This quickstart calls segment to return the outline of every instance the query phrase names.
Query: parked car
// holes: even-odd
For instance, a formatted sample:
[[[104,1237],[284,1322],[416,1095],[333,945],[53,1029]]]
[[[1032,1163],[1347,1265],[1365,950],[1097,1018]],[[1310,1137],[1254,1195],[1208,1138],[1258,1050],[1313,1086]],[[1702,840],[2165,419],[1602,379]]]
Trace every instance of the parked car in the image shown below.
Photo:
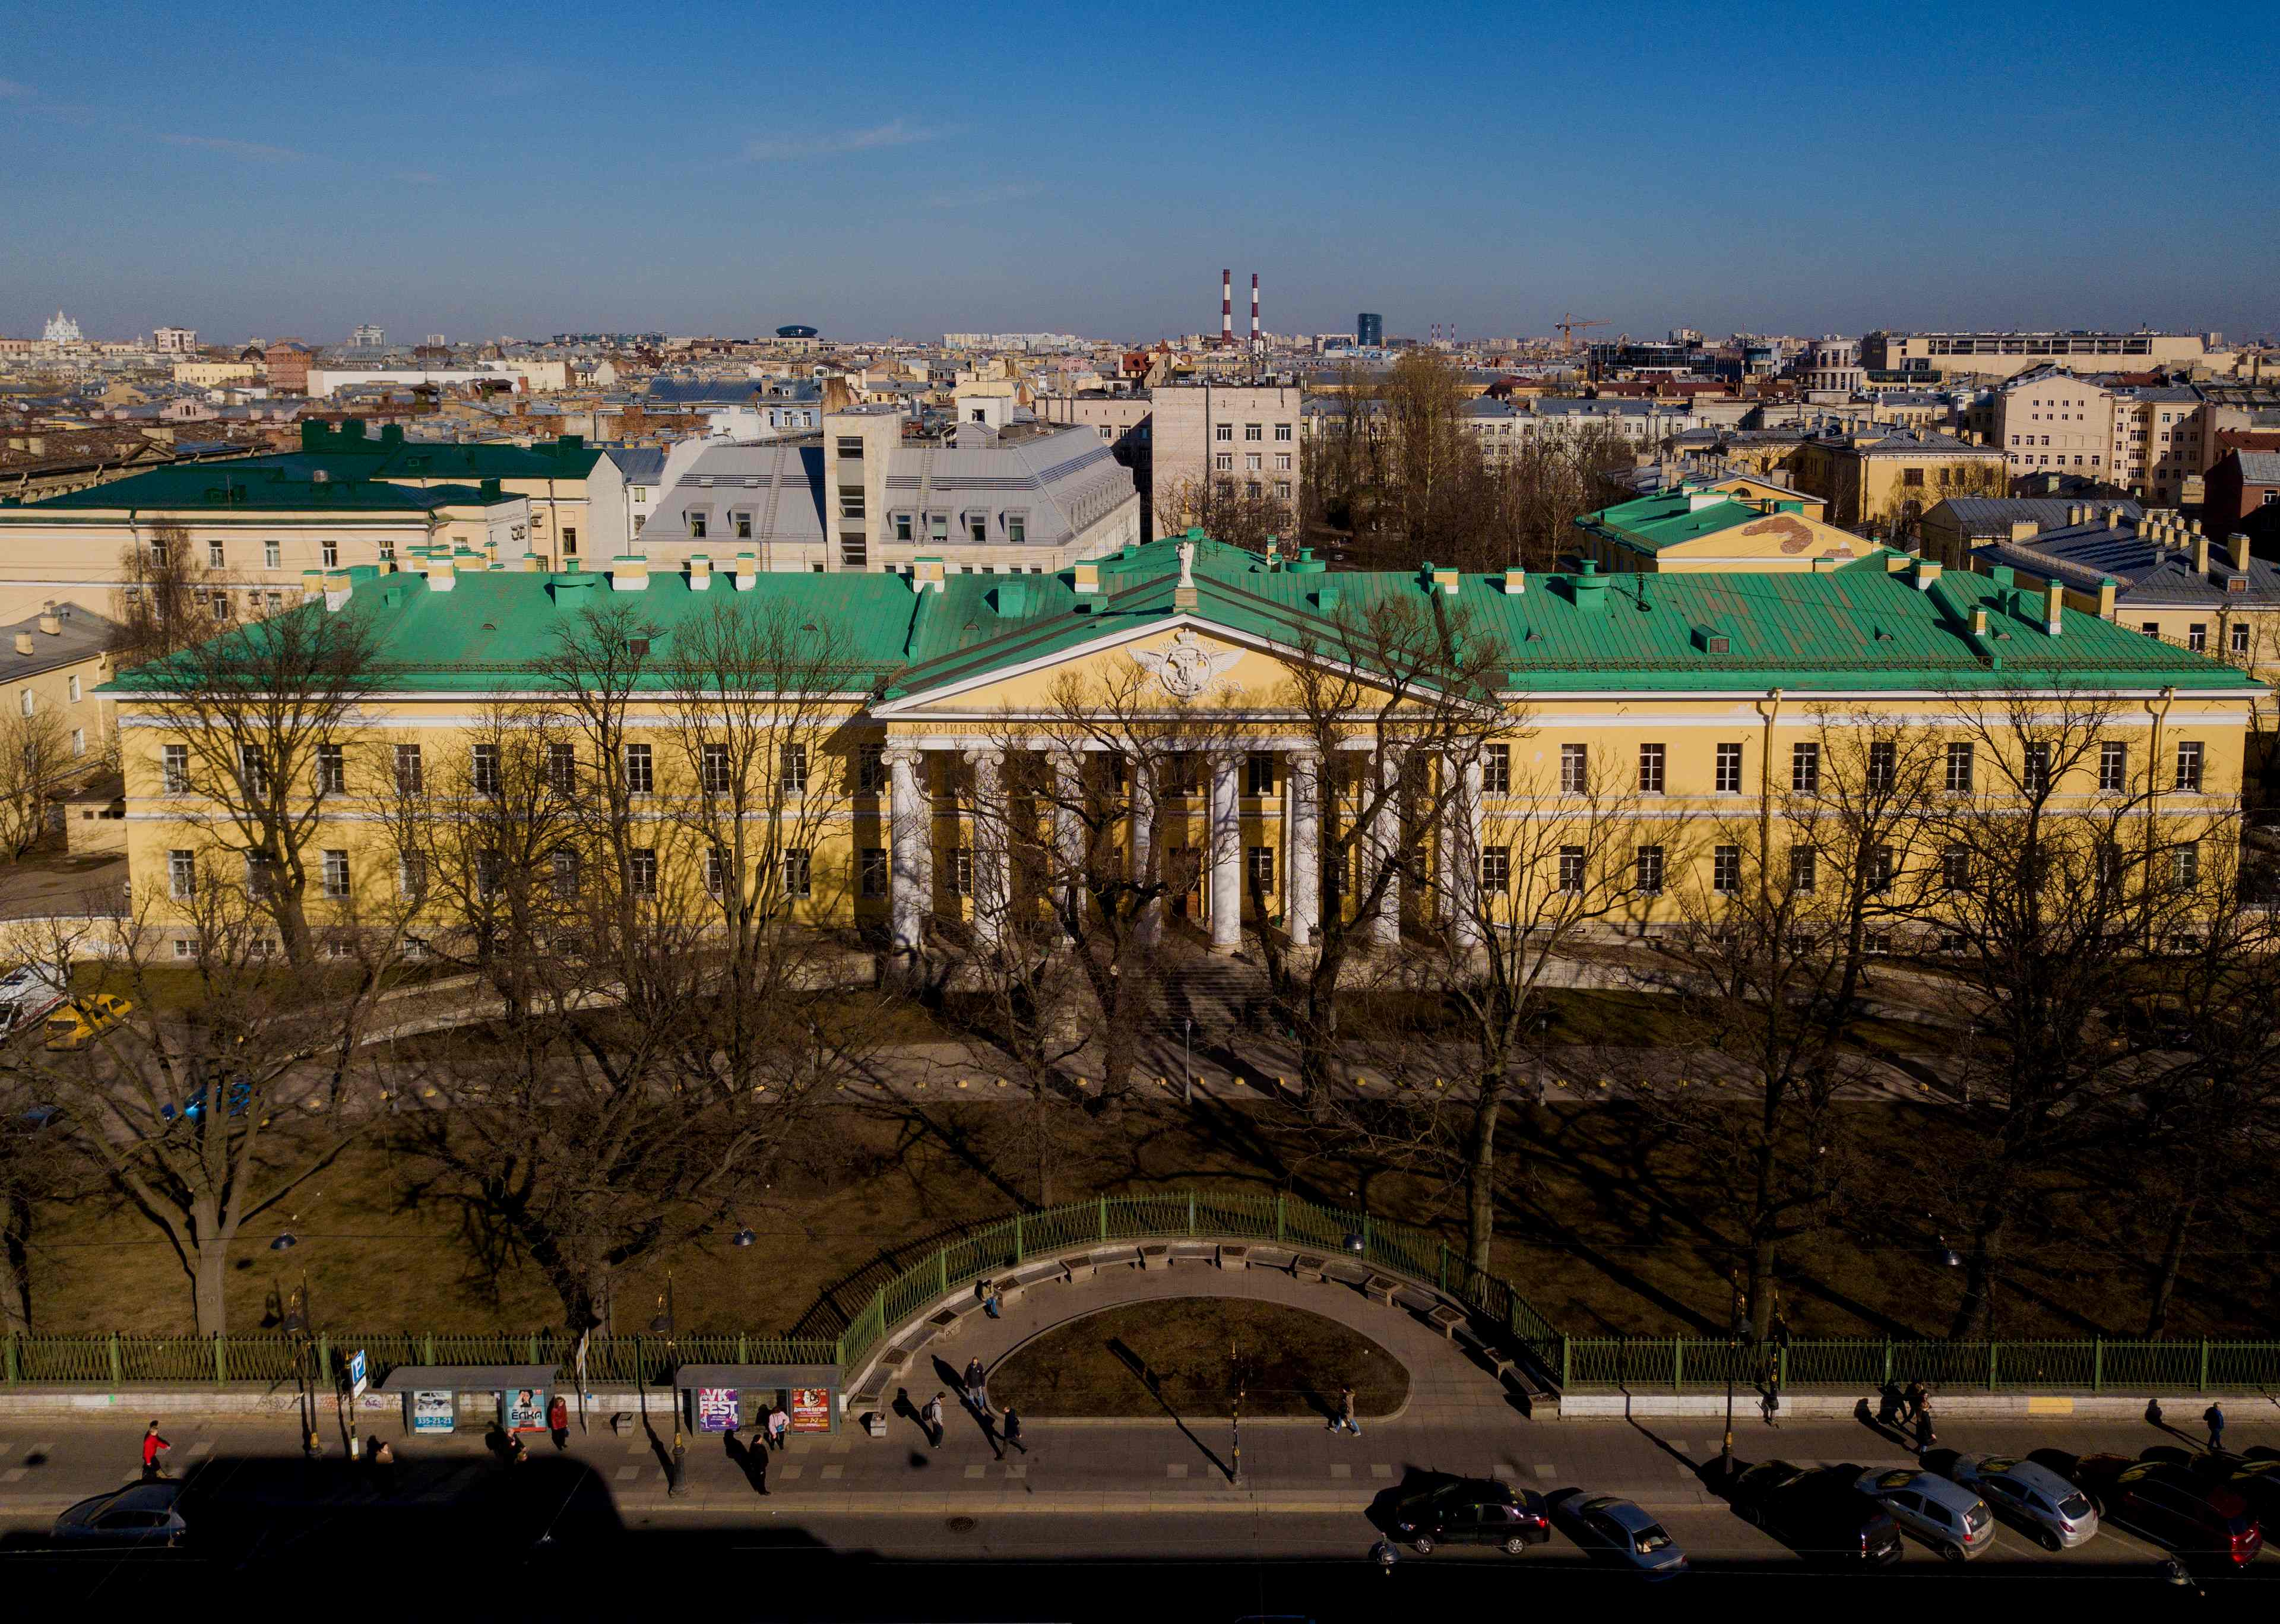
[[[1530,1546],[1548,1543],[1551,1528],[1542,1497],[1532,1491],[1514,1489],[1499,1481],[1450,1477],[1398,1499],[1390,1509],[1393,1532],[1421,1554],[1429,1554],[1439,1544],[1477,1543],[1498,1545],[1511,1555],[1521,1555]]]
[[[1945,1559],[1960,1562],[1976,1558],[1992,1546],[1995,1536],[1994,1520],[1985,1503],[1973,1491],[1937,1475],[1909,1466],[1862,1473],[1857,1487],[1880,1502],[1901,1528],[1920,1537]]]
[[[2245,1457],[2224,1451],[2189,1451],[2158,1445],[2141,1453],[2140,1461],[2164,1461],[2182,1467],[2196,1479],[2229,1489],[2245,1500],[2249,1512],[2261,1527],[2280,1526],[2280,1459],[2268,1451],[2260,1456],[2253,1449]]]
[[[189,1532],[177,1505],[182,1485],[173,1482],[135,1484],[81,1501],[61,1512],[52,1527],[52,1537],[57,1543],[73,1546],[171,1546],[181,1543]]]
[[[2023,1526],[2045,1549],[2053,1551],[2079,1546],[2096,1535],[2099,1524],[2097,1512],[2083,1491],[2057,1473],[2032,1460],[2015,1457],[1958,1455],[1941,1469],[1958,1484],[1978,1494],[1998,1512]]]
[[[35,1028],[40,1021],[68,997],[68,988],[58,982],[52,972],[35,966],[22,966],[0,977],[0,1037]]]
[[[1686,1572],[1689,1559],[1670,1535],[1651,1515],[1631,1502],[1613,1497],[1597,1497],[1562,1503],[1553,1509],[1564,1530],[1596,1559],[1657,1581]]]
[[[133,1007],[130,1001],[112,994],[99,994],[89,997],[71,999],[59,1012],[50,1016],[44,1026],[48,1035],[44,1047],[50,1051],[77,1051],[126,1016]]]
[[[2241,1566],[2253,1559],[2261,1547],[2261,1529],[2241,1495],[2172,1462],[2133,1460],[2114,1453],[2070,1458],[2073,1468],[2062,1474],[2091,1497],[2104,1520],[2130,1528],[2184,1556],[2210,1559]],[[2037,1452],[2036,1459],[2057,1469],[2058,1456]]]
[[[1804,1557],[1837,1563],[1887,1564],[1899,1560],[1904,1549],[1897,1524],[1880,1502],[1857,1487],[1864,1468],[1849,1465],[1808,1469],[1775,1459],[1754,1466],[1737,1462],[1737,1473],[1729,1482],[1726,1496],[1738,1515],[1771,1533]]]

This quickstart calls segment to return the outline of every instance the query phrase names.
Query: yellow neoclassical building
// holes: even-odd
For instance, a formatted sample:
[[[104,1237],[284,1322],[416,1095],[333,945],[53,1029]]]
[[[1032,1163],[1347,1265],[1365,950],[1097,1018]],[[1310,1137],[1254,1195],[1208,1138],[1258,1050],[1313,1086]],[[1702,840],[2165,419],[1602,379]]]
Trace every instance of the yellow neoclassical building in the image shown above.
[[[1088,783],[1124,797],[1090,862],[1178,873],[1172,905],[1223,952],[1261,927],[1303,944],[1367,882],[1322,858],[1352,809],[1404,767],[1447,789],[1421,829],[1382,800],[1360,850],[1429,851],[1381,902],[1371,931],[1388,940],[1433,912],[1443,883],[1514,898],[1490,923],[1528,924],[1518,864],[1530,829],[1585,809],[1620,826],[1572,858],[1624,897],[1611,922],[1647,929],[1733,883],[1731,835],[1837,772],[1852,734],[1905,727],[1932,742],[1937,793],[1963,797],[1998,789],[2052,716],[2094,714],[2098,747],[2069,759],[2054,807],[2118,804],[2190,842],[2237,806],[2244,730],[2259,685],[2225,665],[1992,579],[1885,554],[1822,572],[1631,574],[1340,573],[1194,539],[1138,545],[1050,576],[962,576],[923,558],[910,574],[775,574],[695,556],[668,573],[625,559],[612,573],[467,569],[446,557],[334,573],[297,616],[360,627],[370,653],[334,714],[273,755],[258,736],[219,735],[176,666],[143,666],[117,678],[134,883],[166,918],[206,875],[266,861],[215,801],[282,780],[312,815],[295,824],[316,926],[367,921],[399,905],[409,885],[399,824],[498,797],[524,741],[556,785],[608,803],[627,889],[667,905],[770,886],[790,917],[914,948],[934,929],[982,927],[1021,890],[1021,843],[1059,848]],[[1475,656],[1477,688],[1456,697],[1389,627],[1445,630]],[[278,632],[275,620],[229,634],[252,646]],[[555,877],[574,889],[575,857]]]

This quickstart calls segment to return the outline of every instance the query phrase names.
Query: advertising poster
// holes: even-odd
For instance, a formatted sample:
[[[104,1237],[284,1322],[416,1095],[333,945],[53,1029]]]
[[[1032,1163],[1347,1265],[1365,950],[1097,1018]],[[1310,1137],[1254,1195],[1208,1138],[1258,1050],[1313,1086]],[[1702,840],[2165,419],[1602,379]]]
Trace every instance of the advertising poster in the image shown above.
[[[830,1430],[829,1389],[820,1388],[795,1388],[790,1390],[790,1430],[797,1432],[827,1432]]]
[[[736,1430],[738,1426],[738,1393],[736,1389],[718,1388],[700,1388],[696,1390],[697,1430],[702,1433],[724,1434]]]
[[[415,1434],[449,1434],[456,1430],[452,1392],[446,1390],[418,1389],[412,1392],[411,1429]]]
[[[510,1432],[544,1431],[545,1389],[517,1389],[505,1392],[504,1427]]]

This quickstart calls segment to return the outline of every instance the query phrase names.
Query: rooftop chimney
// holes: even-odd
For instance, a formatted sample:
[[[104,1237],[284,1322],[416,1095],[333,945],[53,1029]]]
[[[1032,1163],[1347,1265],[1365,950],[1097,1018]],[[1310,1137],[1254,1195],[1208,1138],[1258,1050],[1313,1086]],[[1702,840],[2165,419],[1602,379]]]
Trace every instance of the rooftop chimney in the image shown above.
[[[2236,531],[2229,536],[2230,560],[2234,569],[2245,572],[2252,551],[2250,538],[2246,533]]]
[[[1222,346],[1232,346],[1232,317],[1231,268],[1222,268],[1222,323],[1221,341]]]
[[[1259,274],[1254,272],[1252,281],[1251,296],[1251,345],[1255,351],[1261,347],[1261,335],[1259,313]]]

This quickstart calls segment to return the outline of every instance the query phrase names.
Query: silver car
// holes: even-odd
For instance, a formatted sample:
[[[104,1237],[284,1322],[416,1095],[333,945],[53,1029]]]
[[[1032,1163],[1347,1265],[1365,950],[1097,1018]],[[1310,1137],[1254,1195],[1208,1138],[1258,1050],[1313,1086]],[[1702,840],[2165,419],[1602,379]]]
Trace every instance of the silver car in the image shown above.
[[[52,1537],[58,1544],[113,1546],[174,1545],[181,1543],[188,1530],[176,1505],[182,1488],[178,1482],[136,1484],[79,1502],[63,1512],[53,1525]]]
[[[2095,1536],[2099,1526],[2097,1513],[2087,1495],[2051,1470],[2024,1458],[1960,1456],[1947,1470],[1957,1484],[1983,1497],[1999,1512],[2007,1512],[2032,1529],[2037,1539],[2046,1549],[2053,1551],[2079,1546]]]
[[[1632,1502],[1611,1497],[1598,1497],[1560,1507],[1560,1521],[1580,1546],[1596,1555],[1652,1580],[1666,1579],[1687,1571],[1689,1561],[1684,1552],[1654,1519]]]
[[[1922,1539],[1945,1559],[1960,1562],[1977,1557],[1992,1545],[1995,1535],[1994,1519],[1978,1495],[1943,1478],[1909,1466],[1863,1473],[1857,1488],[1878,1500],[1902,1529]]]

